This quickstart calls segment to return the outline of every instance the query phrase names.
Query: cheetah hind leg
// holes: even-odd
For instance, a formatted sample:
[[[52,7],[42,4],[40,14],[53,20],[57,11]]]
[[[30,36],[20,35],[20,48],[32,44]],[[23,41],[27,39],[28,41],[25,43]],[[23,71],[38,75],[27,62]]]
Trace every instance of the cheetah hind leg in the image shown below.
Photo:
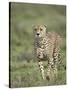
[[[53,69],[55,81],[56,81],[56,80],[58,77],[58,54],[56,54],[56,56],[54,58],[54,68]]]
[[[43,81],[45,78],[44,71],[44,67],[42,61],[39,61],[39,66],[42,76]]]

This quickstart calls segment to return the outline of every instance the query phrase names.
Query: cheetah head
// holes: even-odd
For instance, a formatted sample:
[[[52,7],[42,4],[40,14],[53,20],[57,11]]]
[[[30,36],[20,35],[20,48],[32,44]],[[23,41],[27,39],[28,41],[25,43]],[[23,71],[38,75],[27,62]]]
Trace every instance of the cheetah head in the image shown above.
[[[36,25],[38,26],[33,26],[34,33],[35,37],[45,37],[46,33],[46,25]]]

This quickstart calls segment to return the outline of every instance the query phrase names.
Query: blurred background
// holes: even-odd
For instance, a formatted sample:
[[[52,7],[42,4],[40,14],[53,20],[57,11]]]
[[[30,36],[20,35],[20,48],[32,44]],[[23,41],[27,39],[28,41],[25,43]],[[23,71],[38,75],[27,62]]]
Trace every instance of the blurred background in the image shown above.
[[[10,70],[11,78],[10,76],[11,87],[17,87],[34,86],[51,85],[65,84],[66,82],[66,6],[58,5],[54,5],[38,4],[22,3],[17,3],[12,2],[11,4],[10,2],[10,15],[9,20],[10,18],[10,54],[11,52],[10,59]],[[59,75],[58,79],[54,82],[52,82],[42,81],[42,80],[40,72],[36,72],[40,70],[39,69],[36,60],[32,59],[34,58],[33,51],[33,33],[32,26],[38,24],[43,24],[47,25],[47,31],[54,31],[61,35],[61,36],[63,39],[63,44],[61,48],[61,56],[62,62],[60,66],[58,67],[59,71]],[[45,65],[45,70],[47,67],[45,63]]]

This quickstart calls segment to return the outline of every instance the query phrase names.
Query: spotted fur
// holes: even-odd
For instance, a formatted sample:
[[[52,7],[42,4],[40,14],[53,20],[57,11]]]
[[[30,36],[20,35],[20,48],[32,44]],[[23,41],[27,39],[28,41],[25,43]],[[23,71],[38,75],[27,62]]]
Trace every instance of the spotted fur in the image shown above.
[[[44,71],[43,60],[46,61],[47,59],[48,62],[48,66],[47,64],[48,67],[46,75],[46,79],[49,80],[50,80],[51,76],[51,71],[53,71],[53,73],[56,77],[57,76],[57,72],[58,62],[59,52],[60,48],[61,38],[57,33],[53,32],[47,32],[46,30],[46,26],[44,25],[36,25],[38,26],[34,26],[33,31],[34,29],[34,42],[35,48],[34,46],[35,53],[35,57],[37,57],[37,61],[39,62],[39,65],[42,75],[43,80],[45,78]]]

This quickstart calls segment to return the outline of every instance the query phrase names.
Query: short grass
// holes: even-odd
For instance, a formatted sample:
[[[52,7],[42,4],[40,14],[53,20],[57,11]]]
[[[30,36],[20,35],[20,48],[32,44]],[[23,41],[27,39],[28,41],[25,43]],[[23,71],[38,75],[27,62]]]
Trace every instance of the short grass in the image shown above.
[[[11,6],[11,8],[10,13],[11,11],[10,22],[10,53],[10,70],[11,78],[10,76],[11,87],[27,87],[38,86],[55,85],[62,85],[66,83],[66,6],[56,5],[50,5],[34,4],[18,3],[13,3],[12,1]],[[34,24],[46,24],[47,26],[47,31],[53,31],[58,33],[63,39],[63,43],[61,49],[62,60],[61,58],[62,63],[59,65],[58,70],[58,78],[54,81],[49,82],[46,80],[43,81],[41,75],[37,62],[34,58],[33,51],[34,46],[33,43],[34,42],[33,35],[32,25],[36,25]],[[46,65],[45,68],[45,72],[47,68],[47,66]]]
[[[65,69],[63,68],[58,70],[58,77],[55,81],[51,81],[43,80],[41,76],[41,75],[37,62],[32,62],[32,61],[29,63],[25,61],[23,62],[18,62],[20,61],[16,62],[13,62],[15,63],[10,66],[12,66],[11,73],[11,87],[25,87],[40,86],[44,86],[48,85],[46,86],[53,85],[62,85],[66,84],[66,78],[65,75],[66,77]],[[46,71],[46,68],[45,69]]]

